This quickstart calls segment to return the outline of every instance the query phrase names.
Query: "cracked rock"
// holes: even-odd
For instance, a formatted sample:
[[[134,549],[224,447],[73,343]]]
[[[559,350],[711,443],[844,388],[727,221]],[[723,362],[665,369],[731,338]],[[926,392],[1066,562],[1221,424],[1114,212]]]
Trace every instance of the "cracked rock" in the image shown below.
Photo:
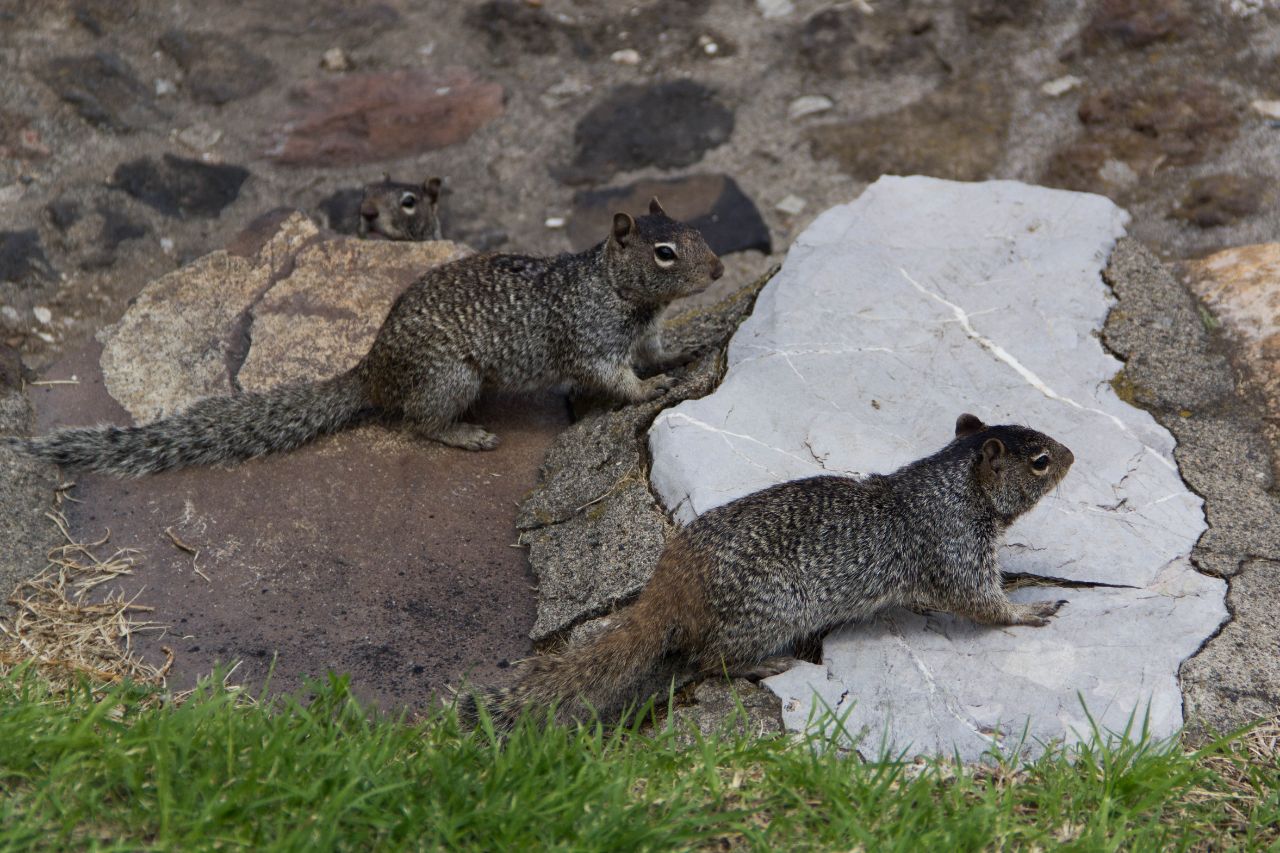
[[[782,698],[787,725],[802,728],[816,694],[841,713],[851,708],[848,731],[873,733],[860,747],[873,754],[885,732],[892,748],[977,759],[991,748],[1011,748],[1028,725],[1027,748],[1089,731],[1078,693],[1103,728],[1122,729],[1130,713],[1150,708],[1152,732],[1171,735],[1183,723],[1177,669],[1224,620],[1224,583],[1195,572],[1188,557],[1205,524],[1200,499],[1184,486],[1173,458],[1174,440],[1150,415],[1119,399],[1109,382],[1121,366],[1097,340],[1112,300],[1100,274],[1128,216],[1105,198],[1001,182],[962,184],[921,177],[885,177],[854,202],[825,212],[800,237],[730,344],[726,377],[713,394],[662,412],[650,432],[653,488],[680,521],[774,483],[828,472],[853,476],[892,471],[945,445],[957,414],[970,410],[990,423],[1020,422],[1048,432],[1074,450],[1078,462],[1058,490],[1011,528],[1001,559],[1005,571],[1113,586],[1052,591],[1070,602],[1047,628],[985,628],[945,615],[893,611],[869,623],[849,626],[825,640],[823,666],[806,665],[765,682]],[[1045,598],[1044,589],[1019,589],[1014,599]]]
[[[97,335],[103,346],[101,361],[107,391],[139,423],[183,409],[204,396],[231,393],[237,385],[246,390],[264,390],[287,381],[332,375],[352,366],[370,345],[394,297],[426,268],[461,256],[463,250],[451,243],[398,243],[326,238],[302,213],[286,218],[254,252],[216,251],[156,280],[143,291],[120,320]]]

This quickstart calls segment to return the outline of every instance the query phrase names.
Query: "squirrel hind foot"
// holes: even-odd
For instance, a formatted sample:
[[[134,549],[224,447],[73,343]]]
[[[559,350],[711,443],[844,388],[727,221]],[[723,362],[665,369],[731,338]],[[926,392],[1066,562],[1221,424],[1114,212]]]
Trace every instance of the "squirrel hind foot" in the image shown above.
[[[463,422],[458,422],[432,433],[423,433],[424,437],[451,446],[473,451],[487,451],[495,449],[499,446],[500,440],[498,436],[477,425]]]

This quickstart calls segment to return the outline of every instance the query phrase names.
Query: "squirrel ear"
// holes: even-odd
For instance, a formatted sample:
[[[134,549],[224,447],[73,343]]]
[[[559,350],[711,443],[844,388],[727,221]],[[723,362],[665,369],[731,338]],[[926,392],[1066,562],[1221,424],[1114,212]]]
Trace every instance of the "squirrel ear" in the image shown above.
[[[666,213],[655,196],[651,198],[649,205],[649,213],[652,215],[661,215],[665,217]]]
[[[438,201],[442,185],[441,178],[432,176],[428,178],[423,184],[423,194],[433,202]]]
[[[634,229],[634,221],[631,216],[625,213],[620,212],[615,214],[613,219],[612,234],[615,241],[621,246],[625,246]]]
[[[987,427],[980,419],[970,413],[965,413],[960,415],[957,419],[955,427],[955,436],[958,438],[976,434]]]
[[[1002,463],[1006,450],[1005,445],[998,438],[990,438],[982,445],[982,463],[984,468],[990,470],[998,470],[1002,467]]]

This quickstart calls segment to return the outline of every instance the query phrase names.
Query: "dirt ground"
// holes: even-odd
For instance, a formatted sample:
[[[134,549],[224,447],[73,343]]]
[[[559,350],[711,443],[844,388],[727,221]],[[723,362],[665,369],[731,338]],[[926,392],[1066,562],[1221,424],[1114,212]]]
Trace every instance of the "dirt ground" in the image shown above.
[[[1224,247],[1273,239],[1280,228],[1280,105],[1280,37],[1280,8],[1265,0],[867,0],[835,4],[805,0],[657,0],[652,2],[368,0],[213,0],[157,4],[133,0],[0,0],[0,344],[17,350],[28,367],[50,375],[115,320],[147,281],[225,244],[259,215],[281,206],[301,208],[340,227],[353,190],[387,170],[399,181],[445,176],[444,235],[479,246],[542,253],[569,250],[601,213],[597,191],[674,178],[673,195],[722,182],[692,176],[725,175],[736,181],[735,212],[754,204],[768,234],[743,235],[744,250],[726,256],[725,286],[742,285],[782,257],[794,236],[824,208],[851,200],[880,173],[921,173],[966,180],[1004,178],[1105,193],[1133,213],[1130,234],[1168,262],[1196,257]],[[477,530],[504,544],[515,537],[510,519],[491,530],[481,518]]]

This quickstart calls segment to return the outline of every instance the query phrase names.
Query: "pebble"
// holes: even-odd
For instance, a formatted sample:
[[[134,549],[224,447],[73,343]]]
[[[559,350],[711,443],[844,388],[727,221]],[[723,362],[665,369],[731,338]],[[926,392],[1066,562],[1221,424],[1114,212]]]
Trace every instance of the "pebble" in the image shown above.
[[[1079,78],[1073,75],[1067,75],[1045,83],[1040,88],[1042,93],[1051,97],[1057,97],[1080,86],[1083,81]]]
[[[174,94],[177,89],[176,84],[171,80],[160,78],[155,81],[155,92],[157,96],[168,96]]]
[[[54,343],[54,338],[51,334],[42,331],[38,331],[34,334],[43,341],[50,344]]]
[[[786,17],[793,12],[795,7],[791,0],[756,0],[757,9],[765,19]]]
[[[543,103],[549,108],[554,108],[591,92],[592,88],[590,84],[574,78],[568,78],[548,88],[540,97]]]
[[[789,107],[789,117],[794,120],[806,116],[821,113],[831,109],[834,105],[833,101],[828,97],[820,95],[809,95],[799,97],[792,101]]]
[[[324,52],[320,65],[322,69],[333,72],[340,72],[352,70],[354,67],[354,63],[346,52],[341,47],[332,47]]]
[[[565,227],[567,221],[565,217],[559,216],[554,217],[548,217],[545,221],[545,227],[552,229],[560,229]]]
[[[719,51],[719,45],[712,37],[704,34],[699,37],[697,42],[705,54],[709,56],[715,56]]]
[[[1255,100],[1251,102],[1251,106],[1254,111],[1265,117],[1273,119],[1280,119],[1280,100]]]
[[[639,64],[641,60],[639,52],[630,48],[614,51],[609,58],[614,62],[621,65],[634,66]]]
[[[20,321],[21,317],[18,311],[11,306],[5,305],[0,310],[0,316],[2,316],[13,325]]]
[[[42,306],[37,306],[32,309],[34,315],[37,321],[43,325],[49,325],[52,320],[52,313],[49,308]]]
[[[162,250],[165,254],[172,254],[174,247],[174,241],[170,238],[165,237],[160,239],[159,243]]]
[[[788,194],[774,206],[777,210],[788,215],[796,215],[803,211],[807,204],[806,200],[793,194]]]
[[[221,130],[201,122],[177,132],[176,138],[183,145],[195,151],[204,152],[209,150],[220,141],[222,134]]]
[[[1132,185],[1138,181],[1139,177],[1132,167],[1123,161],[1108,158],[1098,171],[1098,176],[1103,180],[1120,187],[1124,187]]]

